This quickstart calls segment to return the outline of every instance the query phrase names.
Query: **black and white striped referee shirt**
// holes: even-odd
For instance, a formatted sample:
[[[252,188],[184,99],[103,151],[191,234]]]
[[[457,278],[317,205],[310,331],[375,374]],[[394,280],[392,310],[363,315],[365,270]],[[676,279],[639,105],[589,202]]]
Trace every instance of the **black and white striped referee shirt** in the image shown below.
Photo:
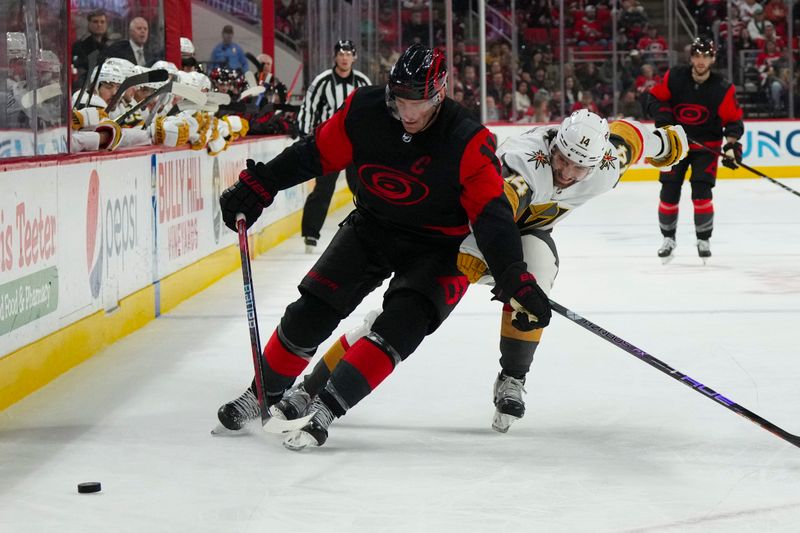
[[[313,80],[306,93],[298,118],[299,128],[303,134],[313,133],[315,127],[332,116],[354,89],[362,86],[371,85],[369,78],[360,71],[353,69],[348,77],[341,77],[336,74],[335,67],[324,71]]]

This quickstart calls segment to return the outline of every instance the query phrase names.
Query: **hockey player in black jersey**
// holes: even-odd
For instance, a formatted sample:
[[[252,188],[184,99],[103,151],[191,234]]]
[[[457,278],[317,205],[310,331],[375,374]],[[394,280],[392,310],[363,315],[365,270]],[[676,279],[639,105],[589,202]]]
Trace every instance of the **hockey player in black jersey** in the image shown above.
[[[678,66],[668,70],[662,81],[651,89],[647,95],[645,105],[657,128],[669,124],[683,126],[688,137],[709,148],[722,150],[729,158],[723,159],[723,165],[735,170],[742,157],[742,145],[738,142],[744,131],[742,119],[743,113],[736,99],[734,85],[710,70],[715,61],[716,50],[712,40],[698,38],[691,44],[691,66]],[[717,156],[696,144],[690,144],[689,156],[669,171],[660,173],[661,190],[658,214],[660,229],[664,239],[658,255],[665,264],[673,258],[681,188],[687,169],[691,166],[691,186],[698,254],[705,262],[711,255],[709,240],[712,234],[714,211],[712,192],[716,180]]]
[[[550,317],[549,301],[524,262],[521,241],[503,184],[493,136],[463,108],[445,96],[447,69],[443,53],[414,44],[400,56],[385,87],[364,87],[353,92],[338,112],[317,128],[314,135],[301,139],[266,164],[249,160],[237,183],[221,194],[220,203],[225,225],[234,230],[237,213],[243,213],[251,225],[272,202],[277,192],[318,175],[356,165],[359,179],[355,193],[356,208],[345,220],[330,245],[300,283],[300,298],[290,305],[264,348],[267,405],[276,404],[306,367],[318,347],[370,292],[391,276],[383,301],[383,308],[367,335],[350,346],[310,408],[314,415],[304,428],[289,435],[283,444],[290,450],[322,445],[327,438],[329,425],[371,392],[444,321],[464,295],[469,281],[456,267],[460,243],[472,228],[476,241],[496,279],[495,298],[514,307],[514,326],[524,331],[548,325]],[[222,406],[218,414],[223,426],[235,430],[259,415],[253,384],[240,398]]]

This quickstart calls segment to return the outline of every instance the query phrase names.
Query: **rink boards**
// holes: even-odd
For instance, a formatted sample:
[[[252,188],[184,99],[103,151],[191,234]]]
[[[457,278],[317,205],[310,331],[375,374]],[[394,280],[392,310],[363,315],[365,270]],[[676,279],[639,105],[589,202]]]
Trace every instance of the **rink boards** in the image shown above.
[[[222,225],[217,199],[221,191],[234,182],[246,159],[269,160],[291,142],[286,136],[238,142],[217,157],[193,150],[139,150],[112,154],[71,156],[47,161],[2,165],[0,176],[0,410],[26,396],[69,369],[238,268],[237,236]],[[746,162],[773,177],[800,176],[800,122],[790,121],[747,122],[743,143]],[[299,231],[303,201],[313,186],[312,181],[283,192],[252,229],[254,253],[261,253]],[[657,179],[657,172],[639,163],[626,173],[624,180]],[[531,125],[517,126],[491,126],[500,141],[530,129]],[[336,209],[350,200],[342,179],[331,207]],[[719,178],[752,178],[748,171],[720,168]]]

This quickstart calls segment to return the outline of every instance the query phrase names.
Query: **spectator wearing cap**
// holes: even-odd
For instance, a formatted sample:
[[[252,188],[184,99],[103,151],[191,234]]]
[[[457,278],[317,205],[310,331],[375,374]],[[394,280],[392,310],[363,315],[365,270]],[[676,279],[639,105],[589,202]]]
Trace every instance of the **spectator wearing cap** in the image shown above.
[[[371,85],[369,78],[361,72],[352,68],[357,57],[354,42],[348,39],[337,41],[334,50],[334,67],[325,70],[315,77],[307,89],[298,117],[300,134],[311,135],[318,125],[330,118],[352,92],[359,87]],[[314,253],[336,184],[338,171],[316,179],[315,188],[306,200],[301,223],[301,234],[304,239],[307,253]],[[347,167],[346,175],[350,189],[354,190],[356,175],[354,167]]]
[[[75,42],[72,47],[72,64],[77,71],[76,86],[81,86],[88,69],[88,57],[90,53],[96,50],[101,52],[107,48],[109,43],[108,33],[107,35],[108,23],[107,16],[104,10],[99,9],[90,11],[87,15],[87,29],[89,33],[86,37]]]
[[[752,17],[747,25],[747,31],[751,42],[755,43],[764,40],[764,33],[765,27],[768,23],[772,27],[772,23],[765,20],[763,8],[758,3],[752,13]]]
[[[149,26],[147,21],[141,17],[135,17],[130,21],[128,29],[129,33],[129,39],[114,42],[108,48],[108,56],[125,59],[136,65],[143,66],[150,65],[155,59],[148,54],[146,47],[149,35]]]
[[[242,47],[233,41],[233,37],[234,31],[232,25],[225,25],[222,30],[222,42],[216,45],[211,54],[211,60],[214,67],[235,69],[245,73],[248,69],[248,62]]]

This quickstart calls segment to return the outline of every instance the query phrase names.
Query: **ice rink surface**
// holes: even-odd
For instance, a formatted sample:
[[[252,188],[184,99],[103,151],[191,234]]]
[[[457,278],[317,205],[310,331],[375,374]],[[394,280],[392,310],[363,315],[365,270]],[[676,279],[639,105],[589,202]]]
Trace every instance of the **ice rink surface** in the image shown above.
[[[280,437],[255,431],[236,437],[211,437],[219,405],[240,395],[253,373],[241,284],[238,271],[0,414],[0,531],[5,532],[426,532],[800,532],[800,450],[559,316],[546,331],[527,383],[527,415],[504,436],[491,430],[491,389],[498,367],[499,304],[490,301],[487,287],[473,287],[452,317],[371,395],[332,426],[326,446],[298,454],[283,449]],[[676,260],[663,267],[655,253],[661,241],[656,218],[658,183],[630,182],[577,210],[554,230],[562,264],[552,298],[788,431],[800,434],[800,199],[765,180],[721,180],[715,190],[716,222],[710,265],[703,266],[696,253],[688,185],[683,188]],[[296,237],[253,261],[262,338],[268,338],[287,304],[297,298],[296,285],[313,262]],[[339,327],[336,336],[357,324],[381,300],[376,293]],[[78,495],[76,483],[97,480],[104,485],[100,494]],[[347,208],[328,220],[322,240],[326,245]],[[800,178],[784,182],[800,190]]]

